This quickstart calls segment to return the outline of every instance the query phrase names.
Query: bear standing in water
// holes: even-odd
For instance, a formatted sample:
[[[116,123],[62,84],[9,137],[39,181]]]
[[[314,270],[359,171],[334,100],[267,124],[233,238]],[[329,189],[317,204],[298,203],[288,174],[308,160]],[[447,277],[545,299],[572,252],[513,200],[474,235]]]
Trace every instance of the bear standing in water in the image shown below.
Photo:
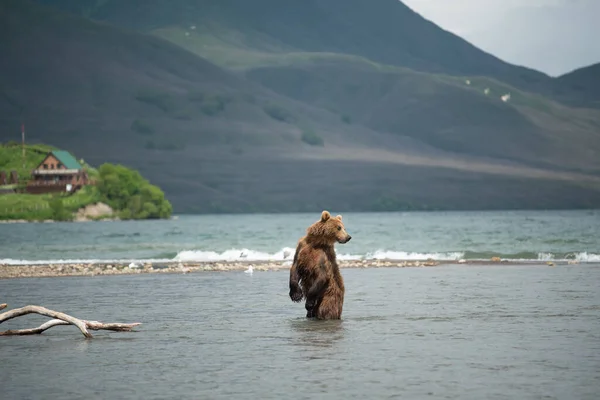
[[[292,301],[299,302],[304,298],[308,318],[327,319],[341,319],[345,291],[344,284],[336,259],[334,248],[335,242],[346,243],[352,238],[345,230],[341,215],[332,218],[328,211],[323,211],[320,220],[311,225],[306,231],[306,235],[299,240],[290,271],[289,286],[290,290],[289,294]]]

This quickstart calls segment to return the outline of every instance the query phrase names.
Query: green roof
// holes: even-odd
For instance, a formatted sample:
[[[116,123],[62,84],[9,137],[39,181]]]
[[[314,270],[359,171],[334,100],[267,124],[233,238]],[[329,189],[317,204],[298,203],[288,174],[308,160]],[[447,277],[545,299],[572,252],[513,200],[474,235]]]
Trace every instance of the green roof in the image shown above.
[[[82,167],[78,161],[67,151],[61,150],[56,150],[51,152],[67,169],[82,169]]]

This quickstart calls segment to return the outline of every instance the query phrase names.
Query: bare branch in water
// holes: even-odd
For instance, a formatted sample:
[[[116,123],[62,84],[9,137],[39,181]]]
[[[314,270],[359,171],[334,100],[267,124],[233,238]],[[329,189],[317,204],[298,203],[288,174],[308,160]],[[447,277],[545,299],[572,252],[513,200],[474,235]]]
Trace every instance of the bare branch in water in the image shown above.
[[[136,326],[141,325],[141,323],[104,323],[96,321],[92,321],[82,320],[63,313],[52,310],[40,306],[30,305],[24,307],[8,311],[0,314],[0,324],[8,320],[21,316],[34,313],[50,317],[55,319],[49,321],[36,328],[16,330],[11,330],[0,332],[0,336],[21,335],[26,335],[39,334],[55,326],[64,325],[76,325],[86,338],[93,338],[89,330],[131,331]],[[6,308],[7,304],[0,304],[0,309]]]

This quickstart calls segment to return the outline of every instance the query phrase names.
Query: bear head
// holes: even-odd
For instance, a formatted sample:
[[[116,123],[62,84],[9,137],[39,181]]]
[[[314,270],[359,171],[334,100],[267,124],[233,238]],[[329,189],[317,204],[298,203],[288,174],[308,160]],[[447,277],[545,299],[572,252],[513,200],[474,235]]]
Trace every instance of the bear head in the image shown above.
[[[320,220],[311,225],[307,230],[307,240],[317,244],[333,245],[335,242],[342,243],[346,243],[352,238],[346,231],[340,214],[333,218],[328,211],[323,211]]]

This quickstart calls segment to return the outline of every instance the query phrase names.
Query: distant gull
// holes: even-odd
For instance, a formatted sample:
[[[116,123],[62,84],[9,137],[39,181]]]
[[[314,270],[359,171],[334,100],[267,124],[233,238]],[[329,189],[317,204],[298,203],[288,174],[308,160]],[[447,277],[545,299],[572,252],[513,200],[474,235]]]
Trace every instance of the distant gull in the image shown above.
[[[244,271],[244,273],[251,274],[253,274],[253,267],[254,266],[250,265],[247,270]]]
[[[244,252],[246,251],[243,251],[241,252],[239,257],[241,258],[245,258],[247,257],[247,253]]]
[[[283,254],[283,258],[285,259],[290,255],[290,251],[288,250],[284,250]]]

